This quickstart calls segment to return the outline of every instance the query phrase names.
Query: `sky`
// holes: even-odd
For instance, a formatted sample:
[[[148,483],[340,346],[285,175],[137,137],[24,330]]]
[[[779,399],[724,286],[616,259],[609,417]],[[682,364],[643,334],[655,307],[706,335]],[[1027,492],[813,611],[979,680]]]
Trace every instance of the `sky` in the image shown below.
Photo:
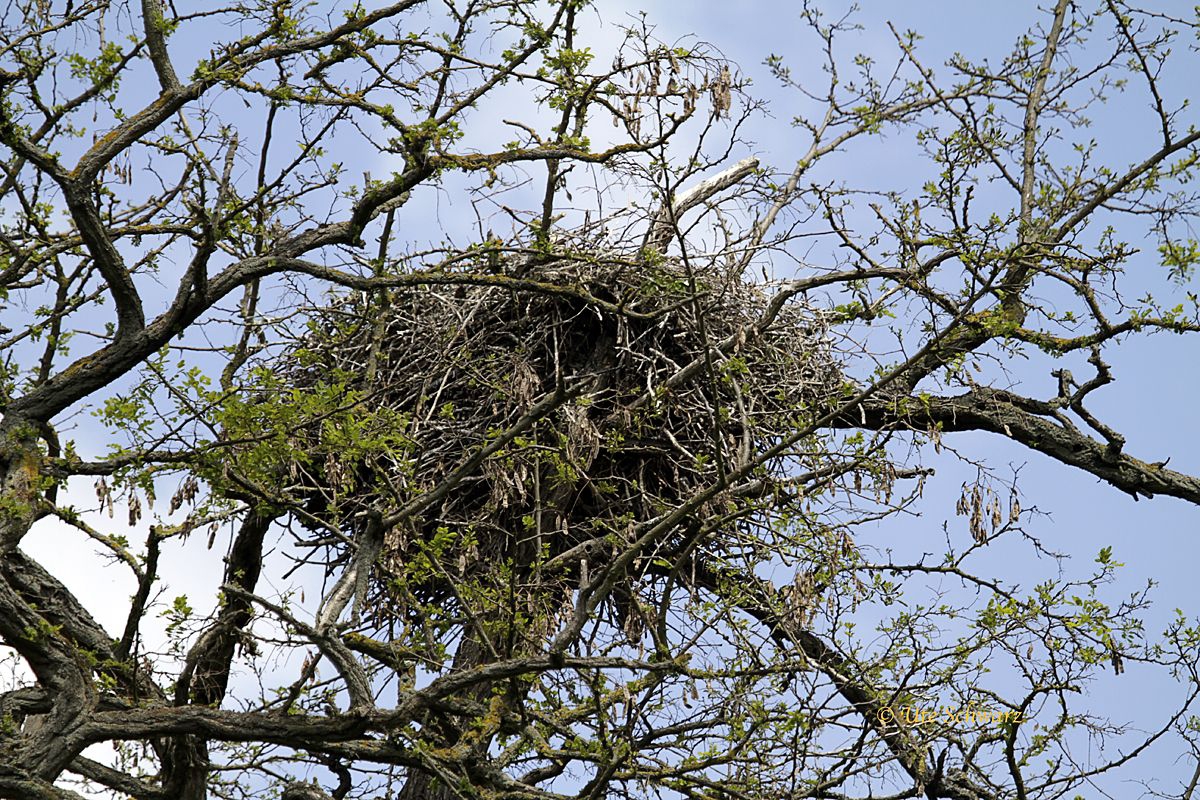
[[[1150,628],[1165,623],[1174,607],[1198,615],[1194,571],[1200,508],[1169,498],[1135,501],[1126,494],[999,437],[966,433],[951,441],[963,452],[999,468],[1019,469],[1023,506],[1040,511],[1026,522],[1027,532],[1073,557],[1067,571],[1089,569],[1099,548],[1112,545],[1116,559],[1126,562],[1120,589],[1129,592],[1151,578],[1158,583]],[[663,41],[710,41],[754,81],[750,91],[768,101],[767,110],[746,129],[751,143],[733,156],[756,155],[766,164],[786,171],[799,154],[800,141],[788,124],[796,97],[777,86],[762,63],[767,54],[780,54],[801,68],[813,64],[811,47],[792,4],[759,0],[737,3],[702,0],[599,0],[593,30],[599,58],[618,38],[615,21],[631,20],[644,10]],[[1111,350],[1109,360],[1118,381],[1092,396],[1092,411],[1128,437],[1127,451],[1149,462],[1170,458],[1173,469],[1200,475],[1200,422],[1192,409],[1200,388],[1196,340],[1160,334],[1130,340]],[[1033,2],[866,2],[858,17],[864,28],[852,45],[884,61],[896,51],[885,21],[920,31],[926,62],[938,66],[955,51],[1000,59],[1036,13]],[[962,482],[974,479],[975,469],[947,455],[924,454],[937,471],[915,516],[894,518],[860,535],[859,545],[902,555],[939,552],[947,535],[967,537],[965,523],[952,513]],[[24,543],[28,552],[62,576],[110,631],[118,632],[124,622],[121,611],[133,586],[118,566],[99,569],[90,544],[72,531],[45,524]],[[892,137],[854,158],[834,160],[835,178],[855,186],[861,182],[919,186],[926,176],[904,137]],[[202,535],[193,535],[182,547],[169,552],[167,598],[186,593],[201,613],[211,608],[212,588],[221,579],[220,545],[210,552]],[[1164,700],[1164,687],[1131,673],[1106,679],[1092,691],[1098,707],[1139,724]],[[1123,151],[1146,135],[1145,121],[1136,104],[1099,112],[1093,133],[1118,164]],[[1032,583],[1057,571],[1057,564],[1033,558],[1028,547],[1004,547],[985,562],[998,574]],[[1052,397],[1055,384],[1044,361],[1010,364],[1012,380],[1030,396]],[[450,190],[439,190],[422,199],[430,229],[459,224],[461,209]],[[1165,746],[1150,753],[1138,775],[1190,775],[1193,764],[1177,761],[1178,751]],[[499,136],[505,109],[499,105],[481,109],[475,121],[482,131]],[[1188,95],[1187,75],[1172,75],[1165,84],[1179,101]],[[1185,16],[1192,14],[1189,2],[1159,2],[1157,8]],[[353,165],[380,175],[394,166],[383,160]],[[1133,270],[1154,270],[1152,246],[1145,257],[1134,261]],[[75,489],[81,505],[94,503],[83,486]]]
[[[1162,497],[1139,502],[1101,482],[995,435],[969,434],[946,438],[964,453],[997,467],[1010,464],[1019,470],[1023,505],[1043,511],[1024,526],[1050,548],[1072,555],[1067,571],[1089,569],[1099,548],[1112,545],[1116,559],[1127,563],[1113,599],[1151,579],[1158,583],[1147,628],[1165,625],[1177,607],[1194,616],[1200,609],[1196,599],[1194,566],[1200,522],[1200,509],[1182,501]],[[1149,462],[1170,458],[1172,467],[1194,475],[1200,468],[1200,427],[1194,409],[1200,382],[1195,339],[1162,334],[1125,341],[1107,356],[1117,380],[1094,397],[1091,410],[1128,437],[1127,451]],[[1031,3],[907,2],[903,3],[863,3],[861,49],[867,53],[895,52],[883,21],[920,31],[925,63],[938,66],[954,51],[999,61],[1030,18]],[[800,27],[772,4],[645,4],[665,39],[690,33],[719,43],[723,52],[754,77],[755,90],[771,89],[760,63],[764,53],[794,54]],[[893,549],[898,553],[941,552],[945,519],[952,535],[965,536],[965,520],[954,518],[953,507],[963,481],[972,481],[975,469],[948,456],[927,455],[938,472],[930,481],[918,518],[891,518],[869,534],[859,531],[859,545]],[[1145,726],[1167,702],[1169,687],[1131,671],[1120,677],[1109,675],[1093,687],[1090,697],[1098,709]],[[1093,134],[1120,165],[1120,154],[1147,135],[1145,113],[1118,103],[1119,109],[1098,111]],[[885,176],[921,182],[903,142],[896,142],[893,153],[841,164],[847,184]],[[996,573],[1030,588],[1039,578],[1057,573],[1056,565],[1035,559],[1028,547],[1005,548],[986,562]],[[1137,775],[1189,779],[1195,764],[1169,745],[1154,750]],[[1034,365],[1010,364],[1021,392],[1044,399],[1055,395],[1054,381],[1044,360]],[[782,165],[795,155],[784,125],[765,125],[760,140],[766,159]],[[1164,81],[1178,103],[1190,95],[1188,76],[1176,73]],[[1131,265],[1131,277],[1137,280],[1138,270],[1155,270],[1153,245]],[[1157,3],[1155,8],[1187,17],[1192,13],[1191,3]],[[778,122],[787,118],[787,99],[774,93],[771,108]],[[1133,787],[1101,783],[1118,797]],[[1076,376],[1088,374],[1086,367],[1072,364]]]

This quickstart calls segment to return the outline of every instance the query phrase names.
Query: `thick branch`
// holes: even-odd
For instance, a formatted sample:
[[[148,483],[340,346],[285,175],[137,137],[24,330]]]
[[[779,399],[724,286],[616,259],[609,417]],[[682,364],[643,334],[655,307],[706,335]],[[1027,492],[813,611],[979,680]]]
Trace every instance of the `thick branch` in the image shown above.
[[[87,194],[88,189],[80,183],[72,181],[63,183],[64,198],[81,237],[101,274],[116,305],[117,319],[117,341],[125,340],[144,327],[145,319],[141,299],[124,260],[114,245],[93,201]]]
[[[166,23],[163,13],[162,0],[141,0],[145,39],[151,60],[163,91],[171,92],[177,90],[180,84],[168,54],[165,41]]]
[[[676,231],[678,219],[689,210],[707,201],[721,191],[735,185],[754,173],[759,168],[759,160],[753,157],[742,160],[718,174],[705,180],[674,196],[669,207],[665,204],[656,215],[647,234],[646,244],[661,251],[665,250]]]
[[[0,752],[0,761],[10,757],[15,763],[33,765],[28,776],[52,781],[85,746],[79,735],[79,727],[88,709],[95,706],[96,694],[80,653],[7,580],[0,580],[0,640],[17,651],[42,685],[55,699],[47,715],[27,723],[18,742],[4,742]],[[0,562],[6,568],[16,551]]]
[[[925,430],[936,428],[944,432],[981,430],[1001,434],[1061,462],[1088,472],[1133,496],[1169,495],[1200,505],[1200,479],[1168,469],[1160,464],[1146,462],[1124,453],[1114,453],[1108,443],[1095,440],[1079,430],[1054,420],[1055,407],[1048,403],[1018,396],[1005,391],[981,387],[956,397],[910,397],[864,404],[861,414],[857,410],[838,419],[836,426],[876,430],[903,427]]]
[[[782,647],[799,651],[831,680],[844,699],[850,703],[868,727],[884,742],[913,782],[917,791],[929,798],[945,798],[953,800],[981,800],[992,796],[976,787],[966,785],[961,778],[951,779],[935,766],[929,748],[919,743],[897,722],[884,722],[888,717],[879,713],[894,701],[887,691],[872,685],[861,666],[813,633],[784,619],[777,609],[784,607],[773,584],[750,574],[717,568],[707,563],[698,563],[695,567],[695,579],[702,587],[743,611],[767,627],[773,639]]]

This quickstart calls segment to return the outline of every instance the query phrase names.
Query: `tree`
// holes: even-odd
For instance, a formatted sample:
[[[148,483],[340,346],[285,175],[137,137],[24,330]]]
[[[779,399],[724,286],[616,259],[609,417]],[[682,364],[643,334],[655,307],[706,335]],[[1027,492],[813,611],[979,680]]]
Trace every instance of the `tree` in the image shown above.
[[[842,56],[853,22],[798,9],[824,68],[797,73],[785,56],[765,63],[796,104],[795,129],[808,151],[782,175],[746,152],[758,107],[737,67],[698,43],[662,43],[636,18],[613,53],[597,57],[596,9],[578,0],[300,5],[274,0],[180,12],[172,4],[87,2],[14,4],[0,29],[0,140],[4,147],[0,276],[5,310],[0,467],[0,637],[16,668],[0,703],[0,797],[359,797],[1022,798],[1066,796],[1127,769],[1157,741],[1194,742],[1199,630],[1182,613],[1161,637],[1145,631],[1146,593],[1108,600],[1118,563],[1106,546],[1093,573],[1027,584],[988,563],[989,547],[1021,537],[1026,519],[1015,488],[984,463],[957,504],[970,534],[910,562],[879,556],[858,538],[918,504],[933,453],[962,431],[989,431],[1139,497],[1166,495],[1200,505],[1200,479],[1126,452],[1126,438],[1088,408],[1113,377],[1105,353],[1138,334],[1200,330],[1193,292],[1196,132],[1166,78],[1176,39],[1198,23],[1108,0],[1088,6],[1062,0],[1040,15],[1001,65],[956,55],[940,73],[924,61],[916,34],[893,30],[895,63],[884,71],[877,55]],[[133,576],[123,629],[111,631],[26,544],[54,522],[69,524]],[[1084,694],[1103,669],[1177,680],[1176,709],[1135,743]],[[867,151],[885,136],[925,157],[929,183],[886,190],[833,180],[825,165]],[[1120,162],[1086,132],[1087,118],[1124,93],[1149,102],[1153,134]],[[199,542],[226,553],[211,615],[157,588]],[[1022,394],[1003,371],[1023,358],[1055,368],[1056,395]],[[782,282],[750,277],[769,261],[805,265]],[[1142,233],[1156,237],[1160,273],[1143,275]],[[146,539],[134,542],[110,519],[119,504]],[[956,588],[929,601],[918,584],[933,575]],[[82,507],[88,482],[104,514]],[[452,220],[430,212],[440,195]]]

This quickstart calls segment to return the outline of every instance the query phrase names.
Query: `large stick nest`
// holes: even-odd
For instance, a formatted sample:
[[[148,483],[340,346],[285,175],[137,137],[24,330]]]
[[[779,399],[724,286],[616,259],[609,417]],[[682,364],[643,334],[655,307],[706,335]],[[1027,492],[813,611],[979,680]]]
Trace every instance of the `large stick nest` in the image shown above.
[[[594,566],[634,535],[637,524],[658,518],[800,427],[840,392],[842,383],[820,315],[797,299],[773,303],[778,286],[754,285],[709,263],[695,268],[642,247],[626,253],[603,235],[577,235],[536,251],[484,247],[465,255],[455,267],[475,276],[517,276],[542,288],[489,285],[425,285],[354,294],[319,310],[281,379],[293,388],[314,392],[335,382],[355,400],[356,436],[381,434],[390,443],[367,452],[348,445],[341,424],[331,417],[302,426],[290,434],[305,458],[290,471],[313,519],[333,520],[348,535],[360,533],[366,519],[417,503],[514,426],[550,409],[466,474],[448,493],[384,532],[375,574],[393,613],[416,603],[455,603],[468,579],[508,565],[507,580],[551,580],[540,568],[550,563],[561,581],[574,580],[588,557]],[[722,494],[699,511],[696,522],[724,515],[733,527],[764,495],[760,492]],[[804,446],[756,471],[755,478],[780,478],[805,465]],[[347,556],[346,545],[336,545],[334,558]]]

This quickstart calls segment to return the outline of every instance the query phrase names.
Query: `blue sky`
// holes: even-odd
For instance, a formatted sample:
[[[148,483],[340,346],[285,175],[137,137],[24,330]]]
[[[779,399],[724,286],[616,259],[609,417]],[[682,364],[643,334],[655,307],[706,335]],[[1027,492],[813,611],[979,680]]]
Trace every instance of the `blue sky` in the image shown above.
[[[1117,559],[1126,562],[1120,591],[1132,591],[1149,579],[1157,581],[1155,620],[1161,624],[1175,607],[1197,614],[1194,568],[1200,509],[1170,498],[1136,501],[1104,484],[994,435],[968,434],[948,440],[962,451],[1003,471],[1007,464],[1019,468],[1023,505],[1046,513],[1030,518],[1025,528],[1053,549],[1072,554],[1071,570],[1087,571],[1100,547],[1112,545]],[[603,59],[617,37],[614,22],[644,9],[664,41],[695,39],[713,43],[754,81],[750,92],[770,101],[766,111],[746,130],[753,145],[735,158],[752,152],[772,167],[787,171],[802,145],[788,123],[799,99],[776,85],[761,62],[771,52],[787,58],[802,81],[815,62],[797,13],[781,2],[690,2],[599,0],[595,49]],[[1200,475],[1200,424],[1191,401],[1200,391],[1196,341],[1164,334],[1124,341],[1107,355],[1118,381],[1092,396],[1092,410],[1128,437],[1127,451],[1149,462],[1170,458],[1173,469]],[[922,32],[921,50],[928,65],[938,66],[955,51],[999,59],[1038,13],[1033,3],[926,2],[868,3],[858,17],[865,29],[853,38],[853,47],[886,63],[896,52],[886,21]],[[974,479],[975,469],[949,456],[925,453],[937,471],[915,517],[896,517],[859,536],[859,545],[904,553],[939,552],[945,538],[941,524],[948,519],[950,536],[968,537],[965,524],[952,513],[962,481]],[[95,559],[70,533],[45,531],[27,541],[30,553],[64,569],[110,630],[120,629],[120,609],[131,588],[116,569],[95,570]],[[895,134],[843,158],[831,158],[823,177],[857,185],[919,188],[930,168],[914,156],[910,137]],[[1091,134],[1118,166],[1147,133],[1144,101],[1141,96],[1119,99],[1097,114]],[[175,551],[168,595],[187,593],[200,609],[220,577],[220,553],[206,551],[202,536],[193,536],[182,551]],[[1132,672],[1103,681],[1091,695],[1097,709],[1138,722],[1160,701],[1165,688]],[[412,219],[462,227],[462,236],[476,224],[452,189],[427,191]],[[1055,564],[1034,559],[1028,547],[998,547],[987,563],[998,574],[1023,583],[1056,571]],[[1008,365],[1020,391],[1042,398],[1055,394],[1048,360]],[[1165,747],[1154,752],[1136,774],[1168,776],[1191,771],[1192,764],[1175,762],[1179,750]],[[1157,282],[1153,245],[1131,265],[1131,281]],[[476,121],[491,138],[500,138],[503,106],[481,108]],[[1169,75],[1165,84],[1179,102],[1188,95],[1187,74]],[[391,164],[365,161],[350,165],[351,176],[366,168],[383,175]],[[1189,3],[1160,3],[1160,8],[1187,16],[1192,13]],[[817,248],[807,256],[817,263],[830,256]],[[253,109],[247,112],[246,125],[256,124]],[[1071,363],[1077,374],[1087,374],[1084,365]]]
[[[1153,580],[1155,608],[1146,618],[1149,632],[1162,628],[1178,608],[1193,617],[1199,613],[1195,574],[1200,508],[1164,496],[1138,502],[1108,485],[998,436],[979,433],[947,437],[947,443],[1003,473],[1007,464],[1019,470],[1023,506],[1039,511],[1023,527],[1051,549],[1071,555],[1064,574],[1086,574],[1101,547],[1113,546],[1116,559],[1126,564],[1107,598],[1113,601]],[[604,2],[599,13],[611,19],[643,7],[665,41],[689,37],[714,43],[753,80],[752,93],[769,98],[768,114],[749,129],[763,162],[786,171],[803,146],[787,123],[798,99],[777,87],[761,63],[767,54],[780,54],[792,64],[798,80],[804,81],[804,66],[814,64],[798,14],[786,11],[786,4],[759,2],[732,3]],[[1200,387],[1198,342],[1192,337],[1158,334],[1130,338],[1105,351],[1117,380],[1092,397],[1090,410],[1128,437],[1127,451],[1149,462],[1171,458],[1171,467],[1190,474],[1200,473],[1200,420],[1194,408]],[[843,43],[847,50],[865,52],[887,66],[897,50],[886,22],[921,32],[919,51],[926,65],[938,69],[955,52],[998,63],[1028,26],[1044,17],[1033,3],[866,2],[856,17],[864,29]],[[858,536],[859,545],[910,555],[942,552],[945,520],[951,537],[967,537],[965,521],[953,515],[961,484],[974,479],[976,469],[950,456],[924,453],[936,471],[915,517],[897,516]],[[854,158],[835,159],[821,175],[853,185],[908,187],[914,192],[932,174],[907,135],[893,135],[860,150]],[[1097,139],[1100,153],[1115,168],[1131,162],[1156,133],[1144,87],[1132,84],[1127,93],[1092,111],[1093,128],[1068,133]],[[1170,705],[1170,680],[1134,669],[1118,677],[1109,673],[1094,685],[1087,701],[1097,712],[1150,729]],[[1055,562],[1037,558],[1028,546],[1009,540],[976,564],[1029,590],[1038,580],[1058,574]],[[1170,740],[1158,747],[1123,779],[1156,777],[1167,791],[1175,780],[1187,781],[1196,765]],[[1048,399],[1056,392],[1049,359],[1004,364],[1017,392]],[[1194,75],[1186,71],[1194,41],[1177,41],[1178,61],[1162,80],[1167,105],[1180,105],[1193,93]],[[1153,240],[1128,265],[1128,285],[1163,287]],[[1154,3],[1155,9],[1187,18],[1195,14],[1191,3]],[[1104,780],[1101,788],[1122,795],[1134,786]],[[1090,374],[1081,357],[1067,362],[1077,376]],[[818,3],[832,17],[840,4]],[[1198,114],[1186,111],[1183,118],[1195,125]]]

